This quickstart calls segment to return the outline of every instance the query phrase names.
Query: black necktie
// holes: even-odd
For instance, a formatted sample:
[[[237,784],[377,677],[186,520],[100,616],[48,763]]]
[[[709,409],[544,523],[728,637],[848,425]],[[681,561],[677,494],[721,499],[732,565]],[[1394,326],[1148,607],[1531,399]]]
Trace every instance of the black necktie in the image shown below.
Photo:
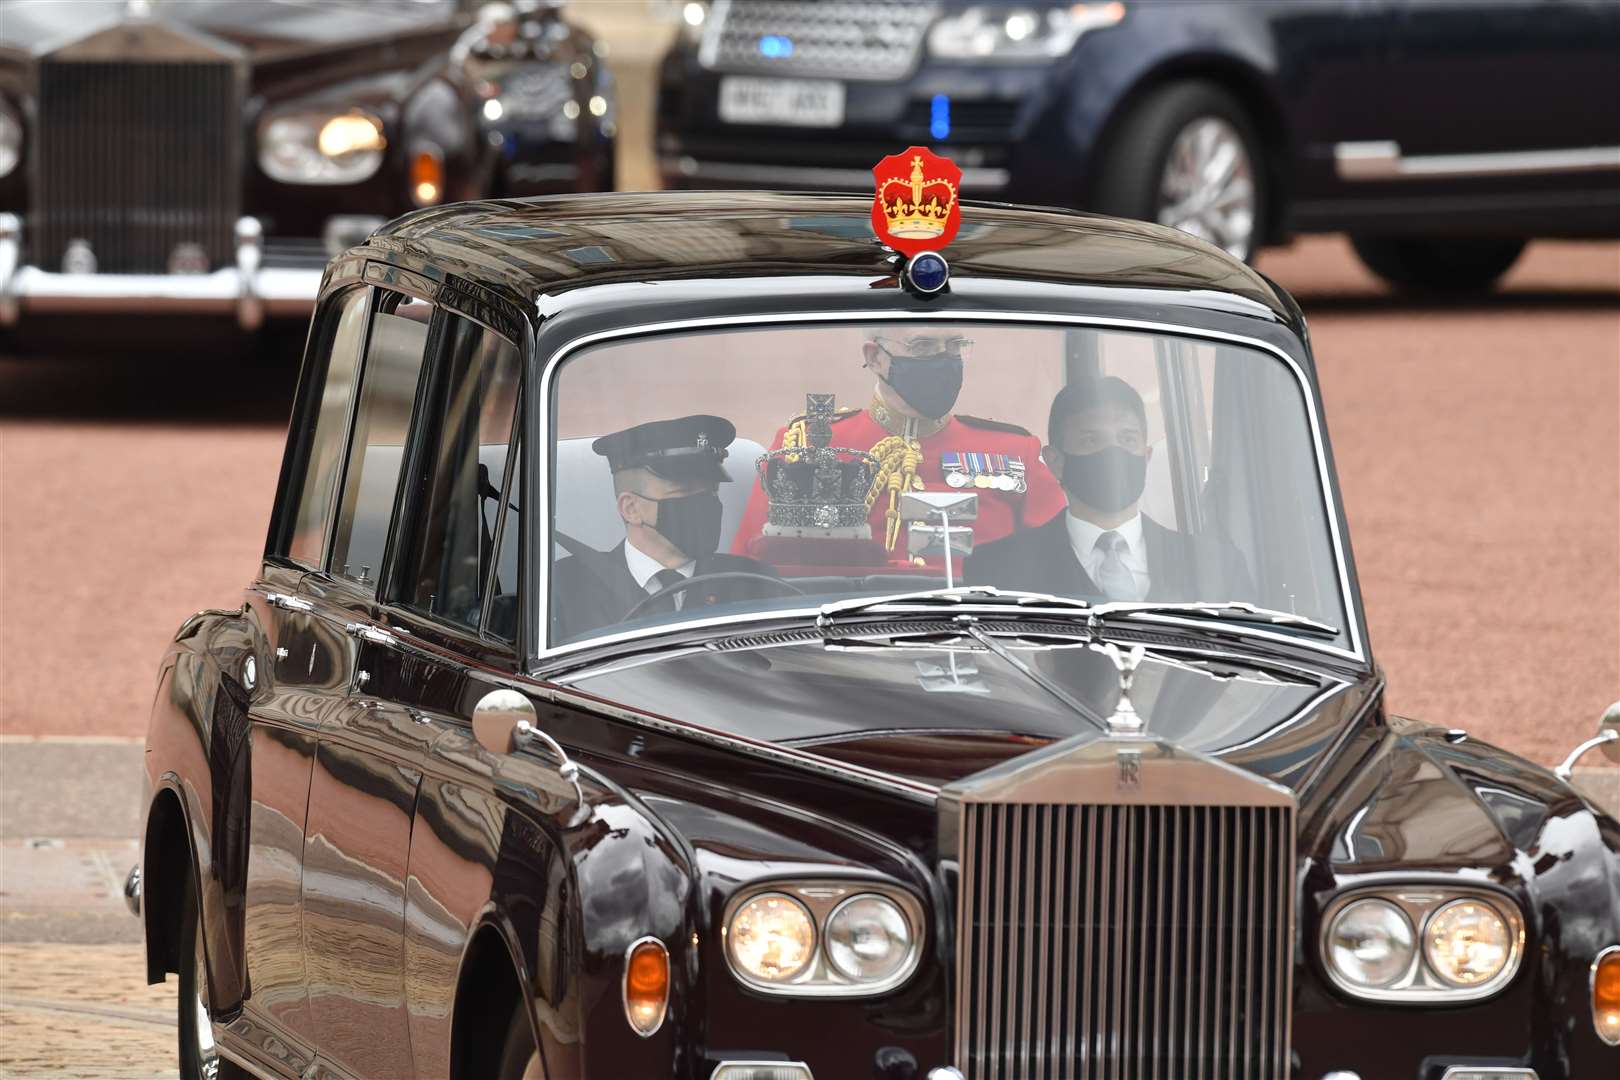
[[[668,589],[685,580],[685,575],[674,569],[667,568],[658,570],[650,579],[657,587],[658,592]],[[652,609],[661,610],[680,609],[685,595],[679,593],[672,597],[667,597],[663,600],[649,605]]]

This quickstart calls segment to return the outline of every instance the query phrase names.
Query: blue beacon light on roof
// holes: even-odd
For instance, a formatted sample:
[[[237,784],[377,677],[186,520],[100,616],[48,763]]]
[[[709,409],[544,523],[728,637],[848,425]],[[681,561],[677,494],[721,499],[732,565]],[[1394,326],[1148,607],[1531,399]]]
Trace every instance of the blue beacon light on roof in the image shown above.
[[[791,39],[782,35],[771,34],[762,36],[759,41],[758,48],[761,55],[769,59],[783,59],[791,56],[794,48]]]

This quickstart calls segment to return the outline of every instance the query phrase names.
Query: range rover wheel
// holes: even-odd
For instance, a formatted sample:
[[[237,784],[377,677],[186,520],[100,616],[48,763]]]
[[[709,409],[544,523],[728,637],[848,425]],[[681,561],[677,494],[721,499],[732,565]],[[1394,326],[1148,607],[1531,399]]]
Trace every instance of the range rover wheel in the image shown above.
[[[192,883],[185,883],[185,901],[181,919],[181,949],[178,1003],[178,1048],[179,1072],[183,1080],[251,1080],[248,1074],[221,1056],[215,1042],[210,1022],[204,944]]]
[[[544,1080],[545,1074],[524,1007],[520,1000],[510,1023],[497,1080]]]
[[[1101,163],[1095,208],[1104,213],[1164,223],[1209,241],[1239,259],[1251,260],[1266,235],[1265,213],[1267,192],[1263,146],[1249,117],[1234,97],[1211,83],[1175,83],[1152,92],[1122,117]]]
[[[1517,261],[1527,243],[1522,238],[1472,237],[1377,236],[1357,235],[1352,237],[1353,248],[1366,266],[1398,289],[1436,293],[1464,293],[1488,290]]]

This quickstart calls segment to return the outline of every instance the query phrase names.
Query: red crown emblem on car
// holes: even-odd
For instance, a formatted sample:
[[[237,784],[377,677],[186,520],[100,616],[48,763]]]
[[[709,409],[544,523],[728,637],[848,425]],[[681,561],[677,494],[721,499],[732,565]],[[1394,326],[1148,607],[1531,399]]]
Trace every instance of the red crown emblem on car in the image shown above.
[[[872,228],[881,242],[909,257],[924,251],[942,248],[953,239],[960,225],[958,194],[962,171],[952,162],[922,147],[913,146],[901,154],[887,156],[873,168],[876,189],[872,212]]]

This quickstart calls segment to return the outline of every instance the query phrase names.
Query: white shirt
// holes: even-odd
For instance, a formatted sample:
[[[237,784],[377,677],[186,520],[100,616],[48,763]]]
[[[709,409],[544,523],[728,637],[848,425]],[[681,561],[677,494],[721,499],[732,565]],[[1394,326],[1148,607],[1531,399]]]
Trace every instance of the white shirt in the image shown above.
[[[655,575],[666,568],[654,558],[641,551],[627,539],[624,546],[625,558],[628,570],[638,585],[650,595],[655,594],[661,590],[661,586],[654,579]],[[690,560],[674,569],[684,577],[690,578],[695,570],[695,560]],[[677,611],[682,608],[685,597],[683,593],[675,595],[674,600]]]
[[[1140,512],[1113,530],[1107,530],[1065,511],[1065,519],[1071,544],[1079,562],[1094,582],[1098,581],[1104,554],[1097,546],[1098,538],[1106,531],[1116,532],[1125,543],[1127,549],[1120,553],[1121,560],[1134,577],[1137,587],[1135,596],[1126,599],[1139,600],[1146,599],[1151,583],[1143,534],[1142,518]]]

